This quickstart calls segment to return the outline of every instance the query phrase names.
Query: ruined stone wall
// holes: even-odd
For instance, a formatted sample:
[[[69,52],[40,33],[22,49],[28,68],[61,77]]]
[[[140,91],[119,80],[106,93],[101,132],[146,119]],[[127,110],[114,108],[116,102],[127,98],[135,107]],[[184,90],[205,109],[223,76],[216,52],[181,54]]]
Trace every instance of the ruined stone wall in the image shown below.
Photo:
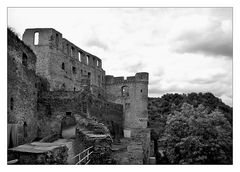
[[[25,45],[12,31],[8,30],[8,56],[7,65],[8,69],[7,73],[8,73],[7,97],[8,105],[7,110],[8,120],[8,124],[17,124],[17,134],[18,144],[21,144],[32,141],[37,135],[37,117],[36,113],[37,109],[37,100],[38,92],[42,85],[41,83],[41,79],[35,75],[35,69],[36,57],[30,48]]]
[[[123,105],[124,113],[124,128],[146,128],[147,126],[148,114],[147,110],[148,94],[148,73],[138,73],[134,76],[130,77],[128,77],[125,81],[123,77],[120,77],[106,76],[105,81],[106,79],[106,87],[107,97],[108,101],[109,101]]]
[[[112,136],[117,139],[122,137],[123,135],[123,109],[122,105],[117,104],[109,102],[103,101],[102,100],[97,98],[92,98],[94,99],[90,100],[89,108],[89,112],[90,116],[94,117],[96,120],[102,123],[108,127]]]
[[[85,75],[89,76],[92,85],[101,89],[103,88],[104,84],[104,80],[105,72],[102,68],[102,61],[97,57],[81,49],[69,41],[63,38],[61,33],[53,29],[47,28],[39,28],[35,29],[26,29],[23,35],[23,41],[32,48],[37,57],[37,61],[36,70],[38,74],[49,80],[50,86],[51,91],[61,90],[70,91],[77,91],[81,90],[81,78]],[[35,33],[39,33],[39,41],[37,45],[34,45]]]
[[[138,142],[140,142],[142,146],[143,164],[149,164],[150,150],[151,139],[150,138],[150,129],[136,129],[132,130],[132,138]]]
[[[96,97],[87,91],[78,91],[80,92],[75,91],[69,92],[71,91],[56,91],[54,92],[45,92],[41,93],[39,101],[38,119],[41,130],[41,137],[45,137],[48,135],[61,132],[61,124],[62,120],[69,112],[71,116],[73,116],[78,122],[78,118],[93,118],[98,121],[103,123],[110,128],[111,132],[117,137],[121,137],[123,128],[123,113],[122,106],[113,103],[107,102]]]
[[[128,165],[126,164],[130,165],[139,164],[137,165],[144,164],[149,164],[150,150],[150,130],[148,129],[131,129],[132,131],[132,137],[130,138],[125,138],[121,139],[121,144],[122,148],[126,147],[126,149],[119,149],[118,151],[114,151],[112,154],[112,158],[116,163],[117,164]]]

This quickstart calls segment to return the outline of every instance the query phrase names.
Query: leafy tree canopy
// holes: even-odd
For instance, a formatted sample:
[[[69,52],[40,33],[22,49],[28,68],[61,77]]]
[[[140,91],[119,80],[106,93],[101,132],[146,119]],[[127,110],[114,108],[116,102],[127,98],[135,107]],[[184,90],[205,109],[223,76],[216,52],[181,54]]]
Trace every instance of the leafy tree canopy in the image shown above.
[[[175,111],[168,116],[167,119],[164,133],[163,135],[165,146],[166,155],[170,163],[177,164],[232,164],[232,129],[231,125],[222,112],[218,109],[214,110],[209,113],[209,108],[205,108],[203,105],[199,105],[196,109],[194,106],[187,103],[183,103],[180,111]]]

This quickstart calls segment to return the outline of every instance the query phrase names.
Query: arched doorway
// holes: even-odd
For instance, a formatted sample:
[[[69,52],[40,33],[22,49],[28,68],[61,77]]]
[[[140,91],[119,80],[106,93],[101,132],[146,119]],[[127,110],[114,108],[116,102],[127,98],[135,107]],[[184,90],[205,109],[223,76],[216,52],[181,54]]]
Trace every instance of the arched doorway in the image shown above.
[[[61,122],[61,133],[62,137],[67,139],[74,138],[75,138],[76,130],[76,120],[74,116],[73,116],[71,112],[66,112],[66,114],[63,118]]]

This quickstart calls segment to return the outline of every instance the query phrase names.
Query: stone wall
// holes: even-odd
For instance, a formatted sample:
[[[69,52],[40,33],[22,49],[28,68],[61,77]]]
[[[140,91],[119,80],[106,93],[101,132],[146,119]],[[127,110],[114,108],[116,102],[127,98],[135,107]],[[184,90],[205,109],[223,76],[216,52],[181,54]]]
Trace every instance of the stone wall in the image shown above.
[[[45,137],[52,134],[61,132],[61,126],[63,118],[67,115],[73,116],[76,120],[77,123],[80,118],[91,118],[104,124],[109,127],[111,133],[113,137],[119,138],[123,136],[123,110],[121,105],[119,105],[105,101],[96,97],[84,89],[83,91],[76,92],[64,91],[46,92],[42,92],[39,99],[38,108],[38,120],[41,136],[39,137]]]
[[[117,164],[128,165],[132,165],[149,164],[150,150],[150,130],[148,129],[132,129],[132,137],[130,138],[125,138],[121,139],[121,147],[126,147],[126,149],[123,149],[119,151],[115,152],[112,153],[112,158],[116,163]]]
[[[26,29],[23,35],[23,41],[32,48],[37,57],[37,61],[36,68],[37,74],[46,78],[49,82],[51,91],[61,90],[70,91],[77,91],[81,90],[81,78],[85,75],[89,76],[92,85],[103,88],[104,84],[104,80],[105,72],[102,68],[102,61],[97,57],[81,49],[66,39],[62,37],[61,33],[53,29],[49,28],[37,28],[35,29]],[[38,44],[34,44],[35,35],[37,32],[39,35],[39,40]]]
[[[37,98],[39,90],[43,90],[46,85],[43,84],[41,79],[35,75],[35,69],[36,57],[30,48],[25,45],[12,31],[8,29],[8,61],[8,73],[7,98],[8,106],[7,110],[8,120],[8,124],[17,124],[17,136],[18,144],[21,144],[32,141],[37,135],[37,114],[36,116],[37,108]],[[13,131],[8,131],[9,134]]]
[[[128,77],[125,81],[123,77],[120,77],[106,76],[106,87],[107,97],[108,101],[109,101],[123,105],[124,113],[124,128],[146,128],[147,126],[148,114],[147,108],[148,98],[148,73],[138,73],[134,76],[130,77]]]
[[[68,149],[65,145],[61,144],[53,143],[47,143],[33,142],[33,143],[22,145],[8,150],[8,154],[10,159],[18,159],[17,165],[18,164],[65,164],[67,163],[68,153]]]
[[[112,164],[113,162],[111,158],[111,148],[112,140],[111,138],[107,136],[107,133],[101,134],[102,135],[89,133],[85,131],[85,132],[81,130],[77,130],[77,139],[79,139],[78,143],[82,143],[81,146],[78,146],[79,150],[83,151],[83,150],[92,146],[94,147],[89,150],[94,152],[90,155],[90,159],[91,159],[89,164]]]

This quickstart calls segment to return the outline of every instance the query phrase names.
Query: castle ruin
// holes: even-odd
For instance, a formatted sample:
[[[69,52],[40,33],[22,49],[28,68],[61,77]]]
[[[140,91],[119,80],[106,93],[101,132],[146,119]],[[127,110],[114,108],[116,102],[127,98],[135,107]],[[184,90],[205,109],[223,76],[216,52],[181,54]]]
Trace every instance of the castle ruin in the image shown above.
[[[86,120],[90,119],[102,124],[106,127],[113,139],[119,140],[125,137],[129,145],[128,152],[139,150],[141,156],[137,156],[138,161],[132,161],[133,164],[148,163],[150,144],[150,132],[148,128],[148,113],[147,109],[148,99],[148,73],[144,72],[138,73],[125,79],[122,77],[115,77],[110,75],[106,75],[102,67],[102,60],[78,47],[63,37],[61,33],[51,28],[35,28],[25,30],[21,41],[12,33],[8,31],[8,148],[16,147],[19,145],[30,143],[50,136],[57,135],[61,137],[64,125],[69,124],[79,126],[84,123],[86,126]],[[77,127],[77,131],[81,132],[81,127]],[[81,145],[78,149],[82,150]]]

